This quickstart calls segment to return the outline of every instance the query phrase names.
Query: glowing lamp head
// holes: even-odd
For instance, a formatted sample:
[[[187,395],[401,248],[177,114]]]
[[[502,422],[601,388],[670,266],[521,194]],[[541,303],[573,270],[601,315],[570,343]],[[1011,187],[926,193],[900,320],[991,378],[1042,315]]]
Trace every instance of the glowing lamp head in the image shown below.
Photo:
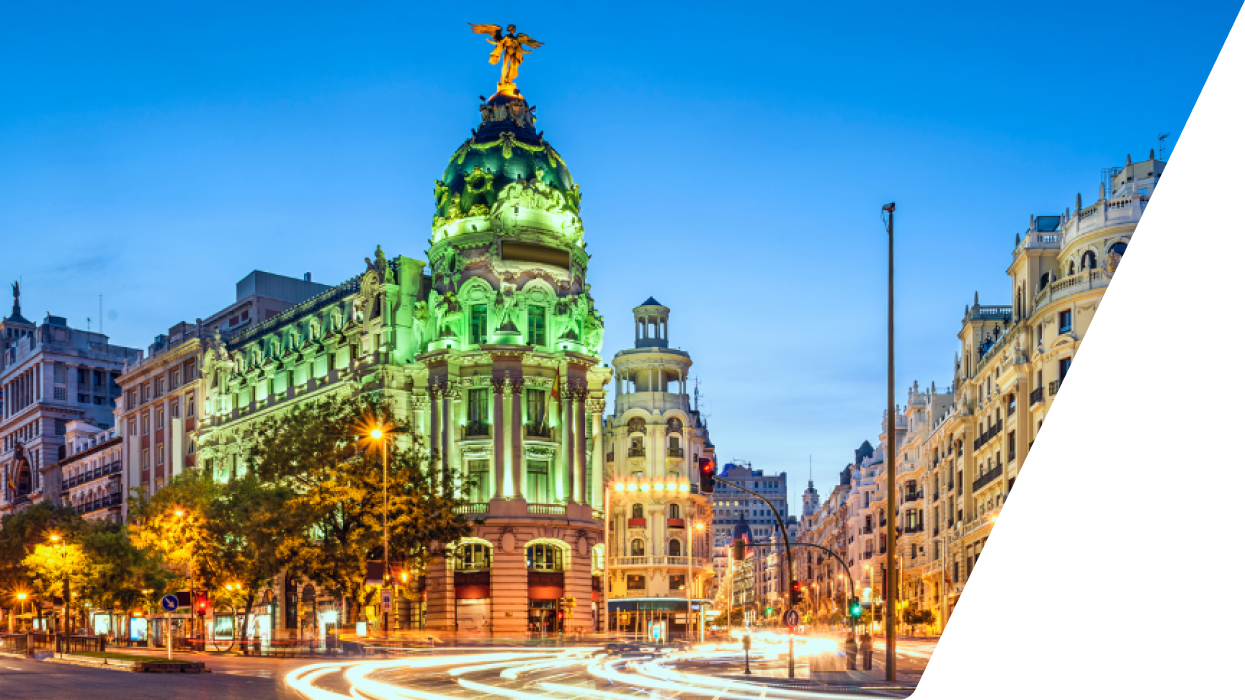
[[[646,483],[642,483],[639,487],[640,491],[645,492],[649,491],[651,487],[650,488],[650,484]]]
[[[49,537],[50,541],[54,542],[58,542],[61,538],[57,535],[54,534]]]
[[[180,518],[184,517],[185,513],[183,510],[179,509],[174,512],[175,516]]]
[[[690,484],[684,483],[679,485],[679,490],[683,492],[690,492]]]
[[[26,593],[22,592],[18,593],[16,597],[20,601],[24,601],[26,600],[28,596]]]
[[[617,483],[615,486],[615,490],[619,492],[625,491],[626,489],[626,485],[622,483]]]
[[[654,490],[659,491],[661,491],[665,490],[665,484],[661,482],[658,482],[653,485]]]
[[[702,523],[696,523],[694,528],[698,531],[702,531],[705,529],[705,525]]]
[[[371,438],[375,440],[381,440],[384,436],[384,432],[379,428],[373,428],[370,433]]]
[[[628,485],[627,483],[627,490],[633,492],[637,491],[639,489],[638,488],[637,484],[633,483],[629,483]]]

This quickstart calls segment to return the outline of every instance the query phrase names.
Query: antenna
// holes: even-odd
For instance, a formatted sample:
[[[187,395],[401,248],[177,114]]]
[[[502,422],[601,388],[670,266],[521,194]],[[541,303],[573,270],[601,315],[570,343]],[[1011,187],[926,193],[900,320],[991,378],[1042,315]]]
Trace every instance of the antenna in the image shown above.
[[[104,318],[102,308],[103,305],[102,300],[102,293],[99,296],[99,317],[98,315],[100,332],[102,335],[104,331]]]
[[[91,323],[91,319],[92,318],[88,317],[86,318],[87,324],[87,330],[88,334],[90,333]]]
[[[1168,133],[1163,133],[1158,136],[1159,148],[1159,160],[1161,161],[1165,160],[1164,155],[1166,148],[1165,143],[1166,139],[1170,136],[1170,132],[1166,132]]]

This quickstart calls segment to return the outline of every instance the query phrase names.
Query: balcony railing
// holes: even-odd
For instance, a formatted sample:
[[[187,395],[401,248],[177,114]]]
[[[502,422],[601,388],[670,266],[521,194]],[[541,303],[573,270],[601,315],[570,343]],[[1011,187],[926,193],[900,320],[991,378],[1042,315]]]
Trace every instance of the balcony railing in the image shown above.
[[[677,458],[681,459],[684,455],[684,450],[680,447],[669,447],[667,450],[667,457],[672,458]]]
[[[642,447],[640,448],[628,448],[628,457],[645,457],[645,451]]]
[[[98,466],[81,474],[75,475],[65,480],[64,487],[67,488],[74,487],[103,477],[121,473],[123,464],[119,461],[108,464]]]
[[[487,438],[491,436],[491,424],[480,422],[470,422],[462,427],[461,436],[463,440],[477,438]]]
[[[994,467],[973,482],[973,491],[975,492],[988,485],[1001,476],[1003,469],[1001,464]]]
[[[1030,393],[1030,405],[1036,405],[1044,402],[1044,388],[1039,386]]]
[[[488,512],[488,503],[480,502],[482,503],[470,503],[457,506],[454,510],[457,514],[469,515],[472,514],[484,514]]]
[[[646,527],[646,518],[629,518],[627,522],[628,528],[642,528]]]
[[[685,527],[684,519],[679,518],[668,518],[668,527],[681,529]]]
[[[525,426],[525,435],[529,438],[539,438],[552,439],[552,429],[550,425],[546,423],[527,423]]]
[[[912,491],[904,493],[904,502],[906,503],[915,501],[924,497],[923,491]]]
[[[1061,385],[1063,379],[1057,379],[1048,383],[1047,390],[1049,394],[1052,398],[1056,396],[1057,392]]]
[[[123,494],[119,493],[115,493],[107,496],[78,504],[74,509],[80,514],[85,514],[112,507],[118,507],[122,504]]]
[[[671,567],[687,567],[689,563],[689,558],[685,556],[631,556],[611,558],[611,566],[630,567],[664,566]],[[706,558],[692,557],[690,561],[693,568],[708,568],[712,565]]]
[[[566,508],[565,504],[544,504],[528,503],[527,508],[528,514],[541,515],[551,515],[566,516]]]

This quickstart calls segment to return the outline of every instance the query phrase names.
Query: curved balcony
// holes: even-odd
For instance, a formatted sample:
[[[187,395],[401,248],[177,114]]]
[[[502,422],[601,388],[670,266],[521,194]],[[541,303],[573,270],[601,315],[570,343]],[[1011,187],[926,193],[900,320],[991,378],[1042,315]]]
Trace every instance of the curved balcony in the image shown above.
[[[630,556],[628,557],[613,557],[610,562],[611,566],[621,568],[648,567],[679,567],[686,568],[689,564],[689,557],[683,556]],[[709,560],[699,557],[690,557],[691,568],[702,569],[711,568],[712,564]]]

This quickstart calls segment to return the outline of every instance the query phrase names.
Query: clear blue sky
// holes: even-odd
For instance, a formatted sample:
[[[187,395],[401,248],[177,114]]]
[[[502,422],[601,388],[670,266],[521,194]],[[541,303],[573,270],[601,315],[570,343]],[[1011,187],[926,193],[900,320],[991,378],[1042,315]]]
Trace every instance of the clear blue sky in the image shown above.
[[[376,2],[346,11],[341,3],[7,3],[0,19],[0,279],[23,278],[26,316],[63,315],[83,327],[105,294],[106,330],[117,343],[142,347],[177,321],[205,316],[233,300],[235,281],[257,268],[334,284],[357,273],[378,242],[390,253],[423,258],[432,214],[432,184],[477,120],[477,96],[491,94],[498,72],[466,23],[510,23],[545,43],[522,68],[519,83],[582,189],[594,296],[607,321],[606,358],[632,342],[631,308],[651,294],[672,309],[671,342],[692,353],[711,414],[711,434],[722,455],[793,476],[792,493],[802,490],[811,454],[818,484],[828,485],[862,439],[876,441],[885,402],[885,238],[878,207],[897,200],[898,385],[948,383],[963,307],[979,289],[983,303],[1008,303],[1007,265],[1015,233],[1025,228],[1030,214],[1059,213],[1080,193],[1095,196],[1101,169],[1147,153],[1161,131],[1178,136],[1239,9],[1236,1],[1213,3],[717,3],[696,11],[672,2],[606,7],[595,4],[473,3],[471,8]]]

